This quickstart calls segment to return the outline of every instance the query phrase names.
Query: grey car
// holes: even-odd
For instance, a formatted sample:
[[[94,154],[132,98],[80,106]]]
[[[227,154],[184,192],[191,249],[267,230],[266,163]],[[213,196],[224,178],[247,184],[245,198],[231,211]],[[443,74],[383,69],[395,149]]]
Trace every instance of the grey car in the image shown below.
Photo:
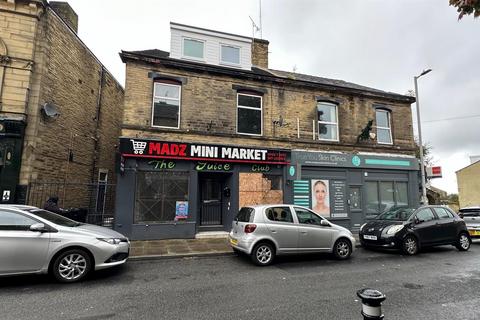
[[[471,238],[480,238],[480,206],[473,206],[471,207],[460,208],[458,215],[465,221],[469,234]]]
[[[7,205],[0,205],[0,276],[10,275],[51,273],[60,282],[74,282],[83,279],[90,271],[103,269],[124,264],[128,258],[130,244],[128,239],[121,234],[108,228],[76,222],[51,212],[31,206]]]
[[[339,259],[348,259],[355,248],[355,238],[348,229],[334,224],[307,208],[295,205],[280,204],[276,205],[264,205],[242,207],[233,222],[232,229],[229,235],[229,241],[234,251],[250,255],[254,263],[261,266],[265,266],[272,263],[276,255],[323,252],[332,253]]]

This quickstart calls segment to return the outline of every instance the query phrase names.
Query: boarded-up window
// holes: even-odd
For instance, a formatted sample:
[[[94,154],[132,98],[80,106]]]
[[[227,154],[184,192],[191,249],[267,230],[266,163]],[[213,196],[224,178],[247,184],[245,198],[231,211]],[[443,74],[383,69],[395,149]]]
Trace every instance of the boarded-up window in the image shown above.
[[[264,204],[283,204],[282,176],[276,175],[257,173],[239,173],[239,208],[249,205]]]

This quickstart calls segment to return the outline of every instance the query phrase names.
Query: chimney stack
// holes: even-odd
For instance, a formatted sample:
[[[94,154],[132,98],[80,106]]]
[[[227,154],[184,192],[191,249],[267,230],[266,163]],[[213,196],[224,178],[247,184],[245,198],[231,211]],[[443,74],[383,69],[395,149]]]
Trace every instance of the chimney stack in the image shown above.
[[[268,49],[269,41],[261,39],[257,39],[255,38],[253,39],[252,48],[252,63],[253,65],[261,68],[268,69]]]
[[[50,1],[49,4],[50,6],[65,23],[76,33],[78,32],[78,16],[68,3],[63,1]]]

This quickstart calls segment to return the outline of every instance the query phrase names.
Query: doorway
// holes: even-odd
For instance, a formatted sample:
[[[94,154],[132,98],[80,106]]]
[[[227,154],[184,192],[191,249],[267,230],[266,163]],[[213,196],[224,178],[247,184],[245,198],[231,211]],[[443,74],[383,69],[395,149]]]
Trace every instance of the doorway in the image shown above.
[[[213,227],[220,227],[223,229],[225,205],[226,196],[230,196],[224,192],[227,188],[226,184],[227,176],[223,174],[209,173],[208,174],[199,174],[200,211],[199,218],[199,226],[211,229]]]

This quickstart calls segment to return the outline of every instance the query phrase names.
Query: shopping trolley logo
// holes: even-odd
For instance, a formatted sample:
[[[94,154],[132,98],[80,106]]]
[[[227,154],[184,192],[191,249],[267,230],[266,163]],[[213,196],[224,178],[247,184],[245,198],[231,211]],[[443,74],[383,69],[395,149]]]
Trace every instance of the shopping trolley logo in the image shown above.
[[[142,141],[135,141],[134,139],[130,139],[130,140],[132,143],[133,148],[134,152],[134,154],[138,154],[142,155],[144,153],[147,143]]]

